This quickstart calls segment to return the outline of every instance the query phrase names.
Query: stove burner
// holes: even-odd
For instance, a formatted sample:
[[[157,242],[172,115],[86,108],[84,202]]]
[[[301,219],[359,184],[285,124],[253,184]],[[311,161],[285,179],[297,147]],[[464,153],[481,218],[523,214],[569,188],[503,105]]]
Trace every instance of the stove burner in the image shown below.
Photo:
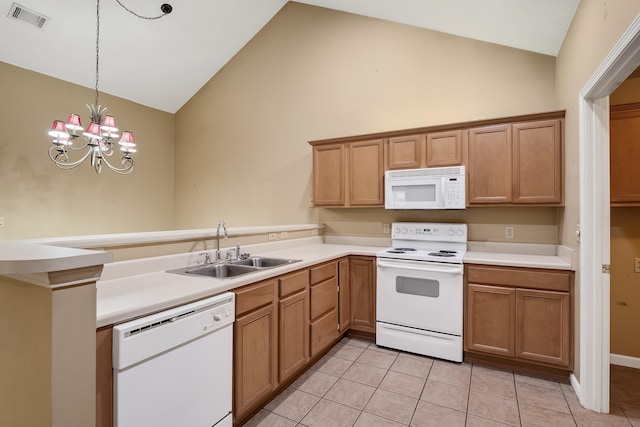
[[[392,249],[393,250],[388,250],[387,253],[390,253],[401,254],[406,252],[402,250],[398,250]]]
[[[443,250],[436,252],[432,252],[427,255],[433,256],[440,257],[454,257],[456,253],[456,251],[450,251]]]
[[[392,248],[392,250],[397,251],[407,252],[412,251],[416,251],[416,249],[414,248],[404,248],[401,247],[397,248]]]

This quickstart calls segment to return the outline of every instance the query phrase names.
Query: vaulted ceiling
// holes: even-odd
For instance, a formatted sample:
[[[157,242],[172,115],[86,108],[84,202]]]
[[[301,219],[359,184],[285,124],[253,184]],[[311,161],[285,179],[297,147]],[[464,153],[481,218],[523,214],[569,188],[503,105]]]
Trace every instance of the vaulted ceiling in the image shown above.
[[[173,113],[183,105],[241,49],[286,4],[287,0],[118,0],[138,15],[159,16],[161,2],[166,1],[172,5],[174,12],[158,20],[140,19],[123,9],[116,0],[100,0],[100,90],[150,107]],[[557,55],[580,0],[301,0],[298,2],[424,28],[553,56]],[[14,0],[0,0],[0,61],[91,88],[95,86],[95,68],[96,2],[88,0],[18,0],[19,6],[48,18],[42,29],[9,16]]]

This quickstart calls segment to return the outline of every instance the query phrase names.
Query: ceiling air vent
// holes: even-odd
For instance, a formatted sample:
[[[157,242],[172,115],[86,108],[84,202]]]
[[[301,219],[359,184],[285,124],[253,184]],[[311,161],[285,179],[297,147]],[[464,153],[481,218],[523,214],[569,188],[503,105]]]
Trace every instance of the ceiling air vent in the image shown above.
[[[13,3],[9,12],[8,17],[12,19],[24,22],[37,27],[37,28],[42,29],[48,22],[50,18],[47,17],[39,13],[29,9],[17,3]]]

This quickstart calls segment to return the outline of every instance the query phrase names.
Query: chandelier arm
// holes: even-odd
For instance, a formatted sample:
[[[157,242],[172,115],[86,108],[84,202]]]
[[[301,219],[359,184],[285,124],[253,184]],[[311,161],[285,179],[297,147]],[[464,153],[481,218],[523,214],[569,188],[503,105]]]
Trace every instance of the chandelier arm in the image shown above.
[[[110,164],[106,158],[102,157],[101,159],[103,164],[107,166],[110,170],[116,173],[124,175],[132,172],[133,168],[133,160],[125,155],[122,155],[121,162],[123,166],[122,168],[118,168]]]
[[[58,161],[52,154],[54,150],[57,151],[57,146],[52,146],[49,150],[49,156],[56,166],[61,169],[68,170],[72,169],[78,166],[83,163],[90,154],[91,150],[87,151],[83,157],[76,161],[71,163],[63,162]]]

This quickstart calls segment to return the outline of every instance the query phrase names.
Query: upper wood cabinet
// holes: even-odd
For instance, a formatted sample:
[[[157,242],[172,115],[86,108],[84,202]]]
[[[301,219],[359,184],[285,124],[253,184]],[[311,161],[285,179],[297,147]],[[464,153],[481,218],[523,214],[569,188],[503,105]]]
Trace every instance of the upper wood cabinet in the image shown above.
[[[349,184],[346,189],[348,196],[349,206],[384,206],[384,195],[383,178],[384,174],[383,151],[383,140],[380,139],[365,141],[348,143],[349,160],[347,172],[349,180]]]
[[[640,205],[640,180],[634,170],[640,163],[640,104],[611,106],[610,123],[610,199],[613,206],[635,206]]]
[[[513,136],[513,203],[524,203],[535,204],[562,203],[562,151],[561,120],[548,120],[515,124],[512,126]]]
[[[463,134],[462,130],[450,130],[452,131],[435,132],[426,134],[426,158],[425,167],[459,166],[463,164]]]
[[[399,169],[404,169],[419,168],[423,166],[423,156],[425,141],[425,135],[409,135],[407,136],[392,137],[387,140],[387,162],[386,169],[390,170]]]
[[[563,200],[562,187],[563,176],[562,135],[562,120],[554,119],[483,127],[469,129],[467,146],[468,158],[467,180],[468,190],[468,204],[536,204],[540,205],[561,204]]]
[[[458,129],[439,132],[432,132],[425,134],[401,136],[388,138],[386,142],[386,170],[434,167],[455,166],[463,164],[463,131]]]
[[[314,146],[313,153],[313,194],[314,206],[339,207],[351,207],[384,206],[383,176],[384,172],[383,139],[346,143]]]
[[[491,203],[510,203],[512,199],[512,156],[511,125],[497,125],[470,129],[468,137],[468,176],[467,180],[468,190],[467,199],[469,204],[478,203],[482,204]]]
[[[466,166],[467,206],[524,205],[563,205],[564,110],[553,112],[436,126],[309,142],[313,147],[313,193],[314,207],[384,207],[384,170],[456,166]],[[640,205],[640,185],[630,181],[627,174],[623,185],[628,197],[634,197]],[[612,168],[612,188],[616,181]],[[634,149],[640,155],[637,143]],[[612,166],[615,158],[612,151]],[[615,193],[612,189],[612,201]]]
[[[345,202],[345,177],[346,155],[345,144],[333,144],[329,145],[315,146],[313,149],[313,198],[315,206],[344,206]]]

